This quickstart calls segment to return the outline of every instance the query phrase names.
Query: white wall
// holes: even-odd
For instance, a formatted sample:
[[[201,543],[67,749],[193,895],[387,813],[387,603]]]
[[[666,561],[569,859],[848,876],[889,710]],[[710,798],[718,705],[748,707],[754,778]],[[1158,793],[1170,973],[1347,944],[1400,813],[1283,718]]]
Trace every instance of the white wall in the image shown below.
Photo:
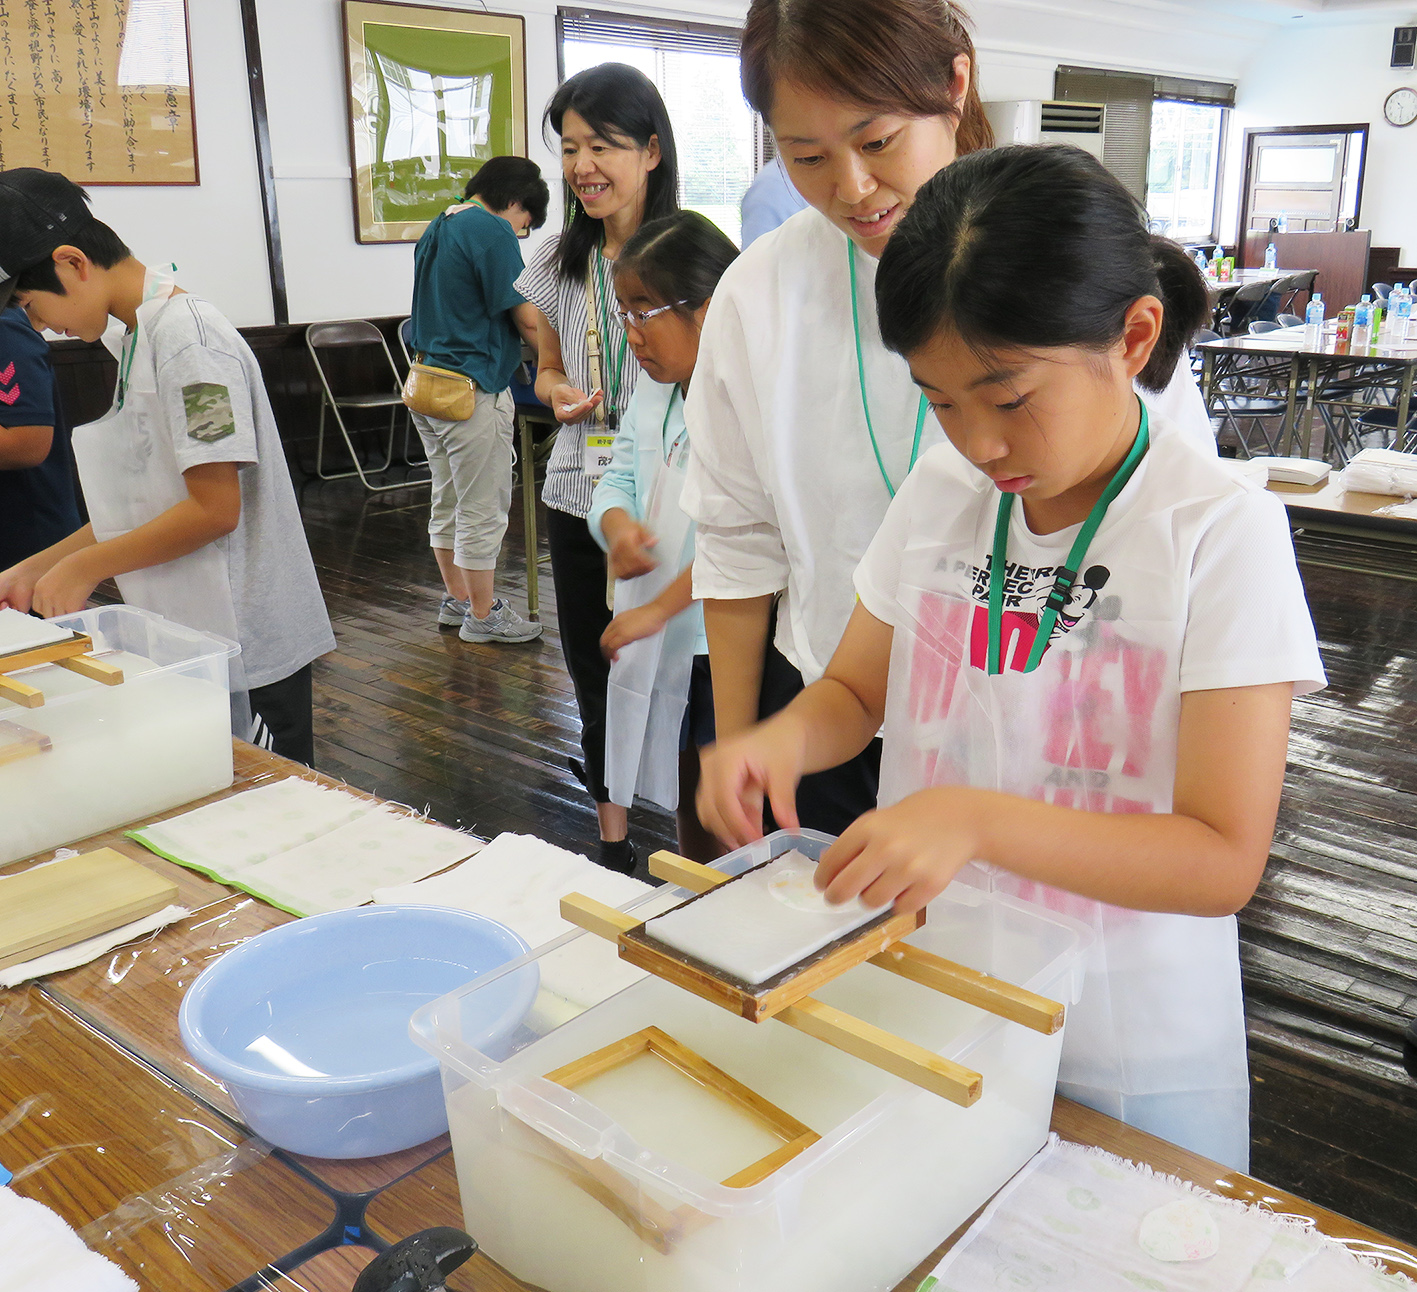
[[[1359,225],[1372,231],[1373,245],[1404,247],[1401,263],[1410,264],[1417,255],[1417,125],[1395,128],[1383,119],[1384,100],[1395,87],[1417,85],[1417,73],[1412,69],[1393,69],[1389,67],[1393,26],[1413,22],[1409,15],[1386,13],[1361,22],[1303,18],[1295,20],[1256,53],[1241,75],[1228,149],[1222,227],[1228,240],[1237,236],[1244,161],[1243,130],[1257,127],[1370,123],[1369,145]]]
[[[410,245],[359,246],[354,237],[339,0],[258,0],[258,14],[291,321],[405,313],[409,305],[412,254]],[[212,300],[241,326],[273,321],[238,0],[189,0],[201,185],[195,188],[94,188],[95,210],[123,233],[141,259],[176,261],[183,284]],[[1273,26],[1219,12],[1198,15],[1195,4],[1174,0],[973,0],[982,92],[986,98],[1050,97],[1055,66],[1062,62],[1232,80]],[[556,85],[555,0],[491,0],[489,9],[526,16],[530,155],[554,182],[559,162],[540,136],[540,114]],[[737,24],[746,11],[746,0],[680,0],[675,4],[594,2],[600,7]],[[559,186],[552,182],[553,207],[544,236],[560,223]],[[481,9],[480,0],[437,0],[447,8]]]

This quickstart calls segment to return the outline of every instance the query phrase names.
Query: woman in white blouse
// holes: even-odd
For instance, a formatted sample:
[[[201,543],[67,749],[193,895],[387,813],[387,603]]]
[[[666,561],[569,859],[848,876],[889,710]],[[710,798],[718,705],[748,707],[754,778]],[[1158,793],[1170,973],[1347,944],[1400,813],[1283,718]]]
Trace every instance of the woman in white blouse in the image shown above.
[[[976,88],[974,51],[963,12],[948,0],[753,0],[744,31],[741,63],[745,95],[771,126],[788,174],[811,207],[754,242],[725,274],[708,312],[686,418],[694,448],[682,503],[698,525],[693,591],[704,603],[719,737],[731,735],[786,704],[805,684],[820,678],[854,608],[853,572],[915,459],[942,438],[901,358],[880,341],[874,296],[877,259],[922,184],[955,157],[993,144]],[[837,834],[876,802],[879,741],[849,764],[802,779],[796,804],[802,824]],[[1215,449],[1207,416],[1189,368],[1182,362],[1168,390],[1147,403]]]
[[[642,72],[625,64],[607,63],[585,70],[563,83],[549,102],[544,119],[560,137],[568,216],[564,230],[519,277],[514,287],[539,310],[537,396],[550,406],[560,425],[543,488],[560,636],[581,719],[583,763],[571,763],[597,804],[601,864],[629,873],[635,862],[627,837],[627,809],[610,802],[604,774],[605,710],[608,667],[598,643],[610,620],[605,556],[585,524],[595,483],[609,459],[608,447],[633,392],[639,371],[617,316],[611,270],[622,246],[644,222],[678,210],[676,152],[668,115],[657,89]]]

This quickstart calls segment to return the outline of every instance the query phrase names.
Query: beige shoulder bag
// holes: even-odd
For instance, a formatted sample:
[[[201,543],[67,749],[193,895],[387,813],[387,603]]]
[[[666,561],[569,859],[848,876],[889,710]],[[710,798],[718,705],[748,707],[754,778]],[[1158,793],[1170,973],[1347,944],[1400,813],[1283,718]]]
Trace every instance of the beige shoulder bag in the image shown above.
[[[477,387],[473,380],[460,373],[424,363],[422,354],[416,355],[402,389],[402,402],[412,411],[421,415],[449,421],[464,421],[472,417],[475,410]]]

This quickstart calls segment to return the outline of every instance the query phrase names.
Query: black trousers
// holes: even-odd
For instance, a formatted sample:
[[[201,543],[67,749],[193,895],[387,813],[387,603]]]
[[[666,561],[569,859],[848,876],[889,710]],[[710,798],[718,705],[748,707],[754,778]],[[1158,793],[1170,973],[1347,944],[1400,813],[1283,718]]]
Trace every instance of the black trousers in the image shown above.
[[[837,767],[802,777],[797,792],[797,811],[801,826],[838,836],[859,816],[877,807],[882,743],[878,736],[856,757]],[[775,616],[770,628],[760,693],[759,718],[765,718],[785,707],[805,687],[801,674],[772,644]],[[765,815],[771,814],[765,804]]]
[[[572,681],[581,721],[581,745],[590,793],[598,804],[610,802],[604,771],[606,724],[606,703],[609,663],[601,653],[600,640],[613,615],[607,605],[607,565],[605,555],[593,538],[585,520],[554,509],[547,508],[547,531],[563,656]]]
[[[266,686],[251,689],[248,694],[253,721],[252,742],[275,753],[312,767],[314,762],[313,730],[312,665],[308,664],[286,678]]]

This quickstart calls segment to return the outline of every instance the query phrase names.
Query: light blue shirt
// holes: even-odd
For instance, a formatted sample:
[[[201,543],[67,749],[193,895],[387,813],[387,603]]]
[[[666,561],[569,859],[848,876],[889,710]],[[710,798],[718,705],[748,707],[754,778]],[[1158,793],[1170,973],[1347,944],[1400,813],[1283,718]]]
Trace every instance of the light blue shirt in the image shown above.
[[[808,205],[788,178],[780,155],[763,167],[752,181],[741,202],[742,229],[741,244],[744,250],[757,238],[779,226],[795,213]]]
[[[688,433],[683,414],[684,403],[675,386],[656,383],[642,373],[613,443],[611,462],[596,484],[587,521],[592,536],[605,551],[609,546],[602,528],[606,512],[619,507],[640,522],[644,522],[646,508],[660,471],[671,457],[679,468],[688,452]],[[707,654],[708,648],[703,625],[701,604],[695,601],[685,613],[694,615],[698,623],[694,654]],[[681,553],[677,554],[677,568],[681,570],[691,564],[694,554],[694,525],[690,524]],[[656,548],[653,553],[659,561],[676,560],[675,555]]]

